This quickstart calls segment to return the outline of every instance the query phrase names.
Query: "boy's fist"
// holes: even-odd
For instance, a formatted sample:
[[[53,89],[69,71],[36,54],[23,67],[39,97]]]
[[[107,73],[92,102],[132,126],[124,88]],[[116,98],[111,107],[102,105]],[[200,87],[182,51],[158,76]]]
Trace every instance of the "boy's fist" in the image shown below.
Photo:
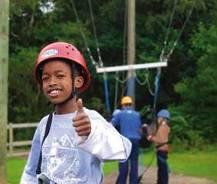
[[[83,103],[82,99],[78,99],[76,103],[77,107],[77,112],[73,120],[73,125],[75,128],[75,130],[79,136],[88,136],[90,134],[91,128],[90,120],[86,113],[84,111],[83,107]]]

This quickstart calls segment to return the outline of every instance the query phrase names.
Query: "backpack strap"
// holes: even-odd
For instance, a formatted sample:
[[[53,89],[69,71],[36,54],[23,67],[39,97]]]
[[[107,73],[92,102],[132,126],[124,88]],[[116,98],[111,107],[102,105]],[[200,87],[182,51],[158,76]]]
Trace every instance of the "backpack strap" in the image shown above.
[[[42,155],[42,147],[45,140],[49,133],[52,121],[53,113],[50,113],[46,124],[45,132],[41,145],[40,154],[37,166],[36,173],[36,174],[40,174],[41,173],[41,169]]]

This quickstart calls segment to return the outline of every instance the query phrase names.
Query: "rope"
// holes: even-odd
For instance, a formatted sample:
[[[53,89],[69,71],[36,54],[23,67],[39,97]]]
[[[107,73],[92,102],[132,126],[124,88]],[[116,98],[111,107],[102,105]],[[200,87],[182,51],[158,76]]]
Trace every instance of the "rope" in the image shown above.
[[[184,30],[186,26],[186,25],[190,18],[193,11],[194,5],[195,7],[196,0],[193,3],[190,10],[189,11],[187,16],[182,27],[182,28],[174,42],[172,47],[169,51],[168,54],[165,55],[165,49],[168,43],[168,39],[171,25],[172,25],[172,21],[175,13],[175,8],[176,10],[178,0],[175,0],[174,3],[173,9],[171,14],[169,23],[165,38],[164,45],[164,46],[161,52],[160,58],[166,58],[168,60],[169,58],[172,54],[174,50],[177,45],[178,41],[179,41]]]
[[[106,103],[106,110],[109,114],[111,112],[110,107],[109,95],[108,84],[107,77],[106,73],[103,73],[104,84],[104,88]]]
[[[184,23],[182,28],[178,36],[173,45],[173,46],[170,51],[167,55],[166,57],[169,58],[173,52],[179,40],[180,39],[183,32],[186,26],[186,25],[190,18],[193,11],[193,10],[196,0],[193,2],[195,3],[193,3],[191,8]]]
[[[142,173],[138,178],[138,183],[141,184],[142,184],[141,181],[143,176],[151,166],[153,161],[154,161],[155,155],[156,155],[155,152],[153,152],[150,162],[148,163],[146,168],[144,169]]]
[[[138,84],[141,85],[145,85],[147,82],[147,73],[144,74],[145,79],[143,80],[145,81],[140,81],[142,80],[138,78],[138,75],[136,71],[134,71],[135,78]]]
[[[136,80],[139,85],[143,85],[147,84],[147,87],[149,92],[153,97],[154,95],[154,93],[152,89],[151,88],[149,77],[149,73],[147,72],[145,75],[145,80],[142,82],[137,76],[137,72],[136,75]]]
[[[167,30],[164,43],[164,46],[162,50],[161,55],[163,55],[168,42],[168,41],[170,30],[172,23],[172,22],[175,12],[178,0],[175,0],[174,3],[172,12],[170,18]]]
[[[95,25],[95,21],[92,8],[92,4],[91,0],[88,0],[88,2],[90,14],[92,24],[94,36],[96,44],[98,57],[99,63],[99,64],[102,68],[103,64],[103,63],[100,51],[99,44],[97,37],[96,27]]]
[[[115,92],[114,105],[114,109],[118,108],[117,107],[118,99],[118,80],[115,80]],[[117,78],[119,78],[119,74],[117,71],[116,74]]]
[[[81,35],[82,38],[86,49],[88,53],[90,59],[93,65],[96,66],[98,65],[96,61],[95,61],[90,49],[88,45],[86,36],[85,35],[81,26],[81,22],[79,16],[78,17],[78,12],[77,12],[74,0],[71,0],[72,8],[74,12],[76,19],[77,24],[78,22],[79,28]]]
[[[158,67],[157,72],[155,79],[155,84],[154,82],[155,86],[154,99],[153,104],[154,116],[156,112],[157,100],[159,94],[160,84],[161,70],[161,68],[159,68]]]
[[[148,69],[146,69],[147,71],[146,73],[143,72],[142,74],[144,74],[143,76],[145,77],[144,81],[140,81],[142,80],[138,78],[138,75],[136,71],[134,71],[135,78],[138,84],[141,85],[145,85],[149,82],[148,79],[148,75],[149,77]]]
[[[127,77],[124,77],[126,78],[122,80],[118,79],[120,78],[115,76],[115,79],[122,84],[126,83],[127,81]]]
[[[152,91],[149,79],[148,77],[147,81],[147,85],[149,93],[153,96],[154,96],[154,92]]]

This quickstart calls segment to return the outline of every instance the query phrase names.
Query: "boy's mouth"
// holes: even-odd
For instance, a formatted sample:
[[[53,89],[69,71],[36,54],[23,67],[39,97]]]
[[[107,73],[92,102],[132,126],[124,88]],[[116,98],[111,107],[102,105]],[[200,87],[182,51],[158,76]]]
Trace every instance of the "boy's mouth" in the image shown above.
[[[48,95],[51,97],[55,97],[59,95],[60,91],[60,89],[53,89],[48,91]]]

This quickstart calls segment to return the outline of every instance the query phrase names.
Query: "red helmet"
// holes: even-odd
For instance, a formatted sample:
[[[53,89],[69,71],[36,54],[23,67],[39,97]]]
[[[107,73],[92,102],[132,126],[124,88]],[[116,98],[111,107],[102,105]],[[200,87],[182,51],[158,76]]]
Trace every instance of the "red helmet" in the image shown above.
[[[85,61],[82,55],[76,47],[68,43],[64,42],[54,42],[44,47],[39,54],[37,59],[35,63],[34,71],[34,75],[37,82],[40,83],[41,81],[39,74],[39,66],[45,62],[51,59],[62,58],[72,62],[72,63],[76,63],[80,65],[82,69],[82,75],[84,76],[84,80],[85,80],[83,85],[79,90],[79,92],[83,92],[89,85],[90,81],[90,74],[87,68],[86,62]]]

